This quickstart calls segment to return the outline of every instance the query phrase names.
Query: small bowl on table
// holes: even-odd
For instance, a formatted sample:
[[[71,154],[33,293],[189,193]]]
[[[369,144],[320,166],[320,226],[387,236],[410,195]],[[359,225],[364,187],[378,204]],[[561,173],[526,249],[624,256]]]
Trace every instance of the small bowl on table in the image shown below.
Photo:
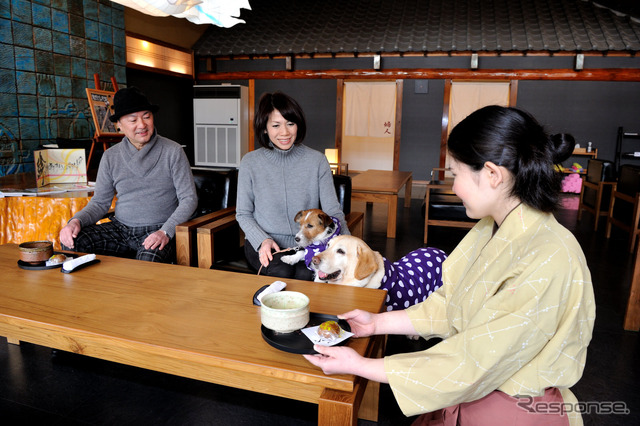
[[[35,264],[46,262],[53,254],[53,243],[50,241],[30,241],[19,244],[20,260],[26,263]]]
[[[261,301],[261,321],[263,326],[278,333],[289,333],[303,328],[309,323],[309,297],[302,293],[293,291],[281,291],[265,295]]]

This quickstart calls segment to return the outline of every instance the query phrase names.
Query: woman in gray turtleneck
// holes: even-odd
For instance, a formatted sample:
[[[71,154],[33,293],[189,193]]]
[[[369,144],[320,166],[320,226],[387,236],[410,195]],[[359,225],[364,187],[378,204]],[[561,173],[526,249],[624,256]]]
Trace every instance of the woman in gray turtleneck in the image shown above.
[[[349,233],[334,187],[332,174],[327,160],[323,154],[302,144],[306,131],[304,112],[296,101],[282,92],[265,93],[261,98],[254,122],[255,134],[262,147],[245,155],[240,163],[236,217],[246,237],[245,252],[248,262],[262,274],[287,278],[313,280],[313,274],[302,261],[293,266],[282,262],[277,252],[295,246],[294,236],[300,227],[293,219],[300,210],[319,208],[329,215],[337,218],[341,221],[342,234]]]

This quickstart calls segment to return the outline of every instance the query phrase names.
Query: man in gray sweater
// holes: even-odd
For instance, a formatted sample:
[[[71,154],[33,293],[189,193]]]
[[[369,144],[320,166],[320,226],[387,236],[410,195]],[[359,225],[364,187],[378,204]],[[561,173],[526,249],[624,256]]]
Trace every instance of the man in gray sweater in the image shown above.
[[[140,260],[170,263],[175,259],[175,226],[189,219],[197,205],[197,195],[189,163],[182,147],[177,143],[161,136],[155,131],[153,114],[158,110],[158,106],[150,104],[146,96],[135,87],[120,89],[114,97],[115,112],[109,119],[116,123],[125,136],[122,141],[104,152],[99,166],[94,193],[91,201],[66,224],[59,234],[63,248],[84,252],[125,257],[134,257]],[[108,211],[116,195],[115,214],[110,222],[96,224]]]

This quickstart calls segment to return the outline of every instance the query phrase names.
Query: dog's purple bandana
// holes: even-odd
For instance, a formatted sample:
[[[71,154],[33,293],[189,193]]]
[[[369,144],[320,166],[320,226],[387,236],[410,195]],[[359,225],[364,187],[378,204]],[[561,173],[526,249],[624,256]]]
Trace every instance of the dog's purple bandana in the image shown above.
[[[442,285],[442,263],[447,257],[444,251],[430,247],[428,248],[421,248],[411,252],[398,261],[391,263],[384,257],[385,274],[381,281],[381,289],[388,291],[385,303],[388,311],[405,309],[423,301]]]
[[[341,229],[340,221],[335,217],[331,217],[334,223],[335,227],[334,232],[321,241],[310,245],[305,248],[305,256],[304,260],[306,265],[309,270],[316,271],[311,266],[312,258],[317,254],[326,250],[329,241],[334,237],[340,235]]]

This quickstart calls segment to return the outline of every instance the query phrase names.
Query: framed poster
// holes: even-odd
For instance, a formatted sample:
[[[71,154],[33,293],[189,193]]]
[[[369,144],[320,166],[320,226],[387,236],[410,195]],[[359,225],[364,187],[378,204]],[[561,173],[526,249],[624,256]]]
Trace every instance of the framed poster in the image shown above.
[[[113,99],[115,92],[106,91],[87,88],[86,90],[96,132],[96,137],[107,136],[117,137],[123,135],[116,128],[114,123],[113,123],[108,119],[113,113]]]

